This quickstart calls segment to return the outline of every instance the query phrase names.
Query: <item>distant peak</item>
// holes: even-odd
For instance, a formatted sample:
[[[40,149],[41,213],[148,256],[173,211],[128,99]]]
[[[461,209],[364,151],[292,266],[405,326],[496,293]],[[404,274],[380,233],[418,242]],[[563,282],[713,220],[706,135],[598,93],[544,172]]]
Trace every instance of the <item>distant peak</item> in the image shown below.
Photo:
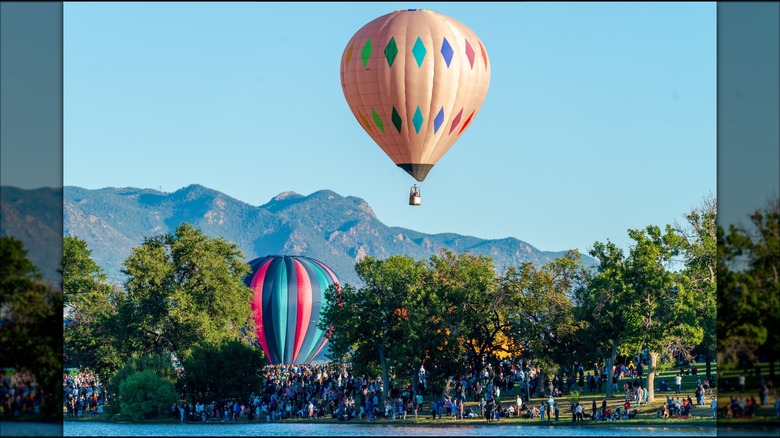
[[[293,191],[287,191],[279,194],[271,200],[276,201],[280,201],[290,199],[295,199],[303,197],[303,196]]]

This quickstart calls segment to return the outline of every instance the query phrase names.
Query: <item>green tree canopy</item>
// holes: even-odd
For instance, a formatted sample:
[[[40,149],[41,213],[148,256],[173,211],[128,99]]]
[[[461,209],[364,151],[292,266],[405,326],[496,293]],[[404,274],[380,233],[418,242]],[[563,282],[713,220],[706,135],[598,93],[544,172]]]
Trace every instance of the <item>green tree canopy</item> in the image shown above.
[[[532,358],[535,364],[540,366],[545,374],[556,373],[562,364],[570,364],[583,353],[584,347],[578,340],[579,325],[574,316],[574,308],[571,296],[584,275],[583,268],[579,253],[574,250],[539,267],[529,262],[523,263],[518,269],[510,268],[504,278],[504,290],[517,299],[516,304],[512,309],[512,318],[516,336],[523,343],[523,355]]]
[[[634,296],[626,282],[626,266],[623,251],[612,242],[602,243],[597,241],[588,253],[599,261],[595,269],[587,272],[581,286],[575,289],[574,298],[576,304],[575,315],[582,324],[581,336],[591,346],[591,350],[603,354],[607,377],[606,394],[608,398],[612,396],[613,367],[618,353],[623,344],[631,315],[625,310],[633,304]]]
[[[152,370],[143,370],[133,374],[121,382],[119,389],[122,398],[121,413],[130,417],[135,421],[151,420],[169,415],[172,404],[178,403],[179,397],[171,380],[160,376]]]
[[[115,320],[114,334],[125,356],[136,351],[155,353],[173,352],[181,361],[188,356],[193,346],[202,343],[217,345],[224,341],[236,339],[255,333],[250,302],[253,293],[242,281],[250,269],[237,245],[220,238],[210,238],[189,224],[181,224],[174,233],[147,238],[141,246],[136,247],[125,262],[123,272],[129,277],[125,284],[126,297],[118,302],[118,316]]]
[[[44,397],[41,409],[47,417],[57,420],[62,418],[62,387],[61,382],[63,342],[61,336],[51,336],[62,330],[62,317],[63,295],[61,291],[44,284],[39,269],[30,262],[22,242],[10,236],[0,236],[0,356],[1,366],[28,371],[35,377],[42,390]]]
[[[64,327],[64,356],[66,365],[83,369],[90,369],[102,376],[109,376],[116,371],[121,362],[118,351],[114,346],[107,330],[117,313],[116,304],[124,292],[109,285],[101,268],[91,257],[91,251],[84,240],[74,236],[65,236],[63,244],[63,282],[65,322]]]
[[[683,238],[684,269],[678,277],[683,287],[692,292],[695,299],[693,304],[696,310],[696,318],[703,330],[703,341],[694,351],[705,355],[707,377],[711,375],[711,360],[715,358],[717,346],[717,333],[716,329],[717,317],[717,227],[716,222],[717,204],[714,198],[708,197],[703,200],[702,204],[685,215],[686,224],[676,224],[676,230]]]
[[[327,302],[334,303],[321,313],[319,327],[329,332],[330,358],[337,360],[348,357],[357,371],[370,369],[377,366],[382,370],[383,400],[388,397],[391,366],[402,370],[406,351],[404,344],[408,342],[407,316],[417,309],[408,309],[408,296],[418,293],[426,264],[416,261],[408,256],[391,256],[384,260],[366,256],[354,266],[357,273],[366,286],[359,289],[347,284],[340,292],[332,286],[327,289],[325,295]]]
[[[123,383],[140,373],[145,372],[150,372],[156,375],[159,379],[171,382],[173,385],[177,380],[177,373],[170,354],[152,354],[140,352],[136,352],[126,359],[116,372],[108,379],[106,387],[109,395],[113,400],[107,407],[109,414],[127,413],[123,406],[125,398],[123,397],[122,388]],[[130,400],[136,402],[145,400],[131,395]],[[180,398],[178,394],[174,402],[178,402]],[[149,379],[143,379],[145,382]]]
[[[245,399],[252,393],[258,393],[262,387],[263,381],[262,377],[264,361],[264,356],[261,349],[247,345],[239,341],[229,341],[219,345],[200,345],[194,348],[192,354],[182,362],[183,371],[182,389],[191,401],[209,402],[213,400],[232,399]]]
[[[684,239],[668,224],[663,231],[657,226],[648,226],[641,230],[629,230],[628,234],[634,242],[626,263],[626,280],[635,298],[634,305],[627,308],[631,315],[627,329],[628,336],[625,342],[630,349],[637,352],[646,347],[650,360],[647,375],[648,402],[654,400],[654,372],[659,356],[667,355],[673,360],[680,354],[686,355],[703,340],[703,329],[696,317],[695,294],[685,287],[678,274],[671,269],[673,259],[681,253]]]
[[[779,350],[780,337],[776,328],[780,323],[780,251],[780,197],[770,201],[766,207],[755,211],[750,217],[750,226],[729,225],[728,233],[718,226],[718,318],[717,322],[719,370],[731,368],[741,363],[757,360],[761,352],[771,357],[771,367],[780,354]]]
[[[417,355],[413,364],[416,371],[424,360],[432,387],[449,392],[450,377],[456,378],[469,364],[479,371],[488,361],[496,362],[497,358],[511,356],[520,349],[511,337],[509,311],[513,303],[499,286],[497,275],[491,258],[467,253],[457,254],[447,249],[430,258],[422,292],[409,303],[410,310],[417,322],[413,328],[421,332],[423,336],[416,342],[407,343],[411,356]]]

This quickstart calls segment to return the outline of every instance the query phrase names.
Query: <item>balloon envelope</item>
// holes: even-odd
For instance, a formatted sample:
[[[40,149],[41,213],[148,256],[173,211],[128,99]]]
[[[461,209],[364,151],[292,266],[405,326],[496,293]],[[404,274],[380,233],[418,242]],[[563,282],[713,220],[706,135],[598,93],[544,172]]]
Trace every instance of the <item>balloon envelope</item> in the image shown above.
[[[322,350],[327,342],[324,332],[317,327],[320,313],[328,304],[324,299],[324,292],[330,285],[335,284],[340,288],[340,283],[334,272],[320,261],[301,256],[276,256],[261,257],[250,261],[251,272],[245,278],[245,282],[254,292],[252,307],[256,324],[256,333],[259,342],[271,364],[299,364],[310,363]]]
[[[396,164],[419,181],[423,181],[430,170],[460,137],[476,116],[486,96],[490,79],[490,64],[484,45],[474,32],[457,20],[430,10],[410,10],[395,11],[372,20],[356,32],[347,44],[342,56],[340,68],[342,88],[349,107],[362,127],[389,157]]]

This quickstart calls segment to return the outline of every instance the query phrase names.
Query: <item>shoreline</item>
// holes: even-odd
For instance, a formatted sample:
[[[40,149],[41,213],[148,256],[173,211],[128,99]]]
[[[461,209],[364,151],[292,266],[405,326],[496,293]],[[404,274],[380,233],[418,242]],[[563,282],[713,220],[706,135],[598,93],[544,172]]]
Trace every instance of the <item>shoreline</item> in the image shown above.
[[[556,421],[547,421],[512,419],[506,419],[488,422],[483,419],[457,420],[458,421],[421,419],[416,420],[377,420],[373,421],[357,420],[350,420],[340,421],[336,419],[307,420],[301,419],[288,419],[282,421],[270,422],[241,420],[226,422],[219,421],[211,422],[187,422],[182,424],[190,425],[201,425],[205,427],[216,425],[279,424],[348,424],[366,426],[405,426],[424,427],[428,426],[445,427],[453,427],[483,425],[492,427],[513,426],[546,427],[585,427],[589,428],[612,427],[678,427],[682,428],[699,427],[714,428],[718,426],[717,420],[705,419],[681,420],[677,419],[663,420],[626,420],[602,422],[596,422],[588,421],[576,422],[564,420]],[[93,422],[115,424],[161,425],[166,424],[176,425],[181,424],[177,421],[161,421],[139,422],[128,420],[118,420],[90,418],[88,419],[67,419],[62,423],[88,423]],[[728,423],[732,425],[739,425],[754,424],[760,426],[776,425],[780,422],[760,423]]]

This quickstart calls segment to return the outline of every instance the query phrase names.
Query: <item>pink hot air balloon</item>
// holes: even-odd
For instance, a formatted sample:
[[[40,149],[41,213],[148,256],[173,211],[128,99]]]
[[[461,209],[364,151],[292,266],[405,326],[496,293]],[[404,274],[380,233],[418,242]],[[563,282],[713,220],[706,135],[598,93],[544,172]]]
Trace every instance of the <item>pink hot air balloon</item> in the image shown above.
[[[394,163],[420,182],[424,180],[431,169],[460,137],[476,116],[487,94],[490,78],[490,65],[485,46],[473,31],[455,19],[433,11],[409,9],[396,11],[374,19],[357,31],[347,44],[341,59],[341,84],[347,102],[358,122]],[[415,184],[410,195],[410,205],[420,205],[419,192]]]

